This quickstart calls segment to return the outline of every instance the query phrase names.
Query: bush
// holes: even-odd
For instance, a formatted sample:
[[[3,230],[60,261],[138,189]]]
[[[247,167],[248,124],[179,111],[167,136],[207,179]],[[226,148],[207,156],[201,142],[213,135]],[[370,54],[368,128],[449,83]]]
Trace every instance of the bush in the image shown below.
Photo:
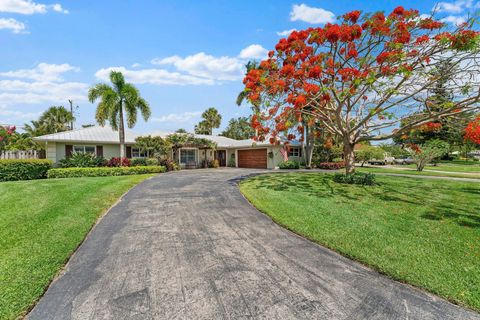
[[[0,160],[0,181],[9,181],[24,180],[41,179],[47,177],[47,171],[51,168],[53,164],[51,160],[29,159],[15,159],[10,160]]]
[[[48,178],[61,178],[84,177],[89,177],[112,176],[131,175],[138,174],[161,173],[166,172],[166,168],[163,166],[137,166],[135,167],[108,167],[86,168],[64,168],[52,169],[48,170]]]
[[[133,160],[132,158],[131,165],[134,166],[146,166],[147,164],[147,159],[145,158],[134,158]]]
[[[169,158],[165,158],[167,159],[163,159],[160,161],[160,165],[165,167],[167,171],[175,171],[180,170],[180,167],[176,162]]]
[[[212,168],[218,168],[220,167],[219,160],[215,160],[217,159],[214,160],[209,163],[209,167]]]
[[[345,164],[342,160],[342,162],[325,162],[317,163],[316,166],[317,168],[327,170],[338,170],[344,168],[345,168]]]
[[[371,173],[355,173],[347,175],[339,173],[333,175],[333,180],[338,183],[350,184],[365,185],[374,185],[375,183],[375,175]]]
[[[298,161],[290,160],[286,160],[288,161],[283,161],[278,164],[279,168],[282,169],[299,169],[300,167],[300,165]]]
[[[83,153],[75,152],[69,157],[63,159],[59,161],[61,167],[65,168],[72,167],[98,167],[105,166],[106,160],[102,157],[98,157],[93,154],[87,153]]]
[[[159,164],[159,160],[156,158],[146,158],[146,166],[158,166]]]
[[[132,165],[130,159],[127,158],[113,157],[107,162],[107,167],[129,167]]]

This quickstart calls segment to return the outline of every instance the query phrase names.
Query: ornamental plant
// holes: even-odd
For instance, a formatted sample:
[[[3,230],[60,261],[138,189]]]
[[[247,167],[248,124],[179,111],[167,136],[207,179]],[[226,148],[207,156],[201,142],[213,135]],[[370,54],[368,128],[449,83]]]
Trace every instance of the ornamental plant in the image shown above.
[[[469,141],[474,143],[480,145],[480,117],[479,115],[474,121],[470,122],[465,130],[465,134],[464,137],[466,141]]]
[[[439,158],[447,153],[450,145],[446,142],[441,140],[436,139],[434,140],[430,140],[426,142],[422,145],[411,144],[408,149],[410,152],[412,157],[415,162],[417,171],[422,171],[427,164],[436,159]]]
[[[406,10],[402,7],[398,7],[388,14],[380,12],[370,14],[353,11],[340,17],[338,23],[294,32],[279,41],[267,58],[249,70],[244,80],[247,99],[254,107],[255,113],[252,117],[252,125],[258,133],[255,139],[263,141],[268,137],[271,143],[277,144],[284,140],[305,140],[306,127],[314,127],[342,139],[347,173],[354,172],[354,145],[362,141],[383,140],[408,132],[412,128],[430,123],[434,120],[477,109],[480,98],[478,78],[480,67],[476,59],[479,49],[479,33],[473,29],[473,22],[465,23],[455,29],[448,29],[446,25],[432,17],[422,17],[417,10]],[[451,65],[451,80],[445,84],[454,98],[450,101],[439,101],[429,98],[430,90],[438,80],[438,67],[446,57]],[[408,124],[399,127],[400,122],[409,118]]]
[[[4,150],[7,143],[9,137],[13,135],[15,133],[16,127],[14,126],[0,126],[0,150]]]

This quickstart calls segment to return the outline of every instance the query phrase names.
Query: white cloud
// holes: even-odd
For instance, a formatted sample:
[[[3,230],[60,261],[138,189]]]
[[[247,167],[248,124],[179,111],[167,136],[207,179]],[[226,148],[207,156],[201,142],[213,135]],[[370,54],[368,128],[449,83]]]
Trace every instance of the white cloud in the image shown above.
[[[30,104],[65,103],[67,99],[72,99],[76,101],[85,101],[87,96],[88,84],[77,82],[66,82],[59,76],[63,73],[79,70],[67,64],[51,64],[41,63],[33,69],[22,69],[14,71],[0,72],[0,107],[2,110],[1,114],[22,119],[21,113],[12,110],[12,106]]]
[[[136,68],[141,67],[141,64],[139,63],[134,63],[130,66],[133,68]]]
[[[260,45],[257,44],[253,44],[241,50],[240,55],[239,53],[239,58],[244,59],[265,59],[269,51]]]
[[[138,70],[130,70],[122,66],[118,67],[114,67],[102,68],[95,73],[95,76],[102,81],[109,81],[109,73],[113,70],[122,72],[127,81],[137,84],[173,85],[210,85],[215,84],[213,80],[183,74],[176,72],[172,72],[162,69],[158,69],[154,68]]]
[[[198,118],[201,116],[202,112],[200,111],[196,111],[194,112],[172,113],[165,115],[157,117],[152,117],[151,121],[162,123],[160,122],[177,123],[185,123]]]
[[[172,65],[179,71],[185,72],[191,76],[200,77],[213,80],[226,80],[228,81],[237,80],[241,78],[243,74],[242,69],[244,64],[236,58],[227,56],[215,57],[201,52],[183,58],[179,56],[172,56],[161,59],[153,59],[151,63],[158,65]]]
[[[4,106],[0,106],[0,116],[5,117],[11,119],[32,119],[37,118],[40,114],[40,112],[27,112],[15,110],[8,109]]]
[[[12,18],[7,18],[9,19],[4,18],[0,18],[0,29],[6,29],[10,30],[14,33],[17,34],[22,33],[26,33],[26,28],[24,24],[24,23],[18,21]]]
[[[28,79],[40,81],[62,81],[61,74],[71,71],[79,71],[79,68],[74,67],[66,63],[62,64],[57,64],[39,63],[35,68],[29,69],[22,69],[14,71],[0,72],[0,76],[5,77],[24,79]]]
[[[451,15],[441,19],[440,22],[450,23],[457,26],[462,24],[462,23],[466,22],[466,18],[462,16],[455,16]]]
[[[281,36],[286,37],[290,35],[293,31],[297,31],[297,29],[293,28],[294,29],[285,30],[280,32],[276,32],[278,36]]]
[[[469,9],[472,8],[473,4],[473,0],[458,0],[454,2],[439,2],[433,9],[434,11],[439,12],[453,13],[456,14],[463,12],[465,9]]]
[[[335,20],[335,15],[333,12],[320,8],[310,7],[305,4],[298,5],[296,4],[292,6],[292,10],[290,13],[290,21],[302,21],[307,22],[312,24],[316,24],[333,23]]]
[[[54,11],[63,13],[67,14],[69,10],[64,10],[60,4],[56,3],[57,4],[48,5],[44,4],[36,3],[31,0],[0,0],[0,12],[5,12],[22,14],[29,15],[38,13],[43,14],[47,12],[50,9]]]

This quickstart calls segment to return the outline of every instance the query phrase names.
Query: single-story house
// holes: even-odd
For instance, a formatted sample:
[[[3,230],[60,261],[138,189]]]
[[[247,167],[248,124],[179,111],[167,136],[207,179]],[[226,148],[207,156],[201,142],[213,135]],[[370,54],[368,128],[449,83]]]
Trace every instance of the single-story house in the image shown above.
[[[236,140],[221,136],[209,135],[195,135],[195,137],[209,139],[218,145],[215,150],[196,147],[182,147],[177,153],[178,159],[175,160],[183,167],[193,163],[195,167],[200,167],[205,160],[218,160],[221,166],[229,166],[234,158],[235,167],[248,168],[275,168],[284,159],[280,150],[284,147],[280,145],[273,145],[268,142],[256,142],[250,139],[244,140]],[[118,132],[114,130],[109,126],[95,126],[36,137],[33,139],[41,143],[45,143],[46,157],[56,163],[75,152],[81,152],[90,153],[107,158],[120,157],[120,152]],[[125,129],[126,158],[138,158],[143,156],[139,149],[135,147],[135,138],[141,135]],[[289,160],[303,161],[303,149],[300,143],[292,143],[288,151]],[[165,137],[170,133],[163,133],[159,135]]]

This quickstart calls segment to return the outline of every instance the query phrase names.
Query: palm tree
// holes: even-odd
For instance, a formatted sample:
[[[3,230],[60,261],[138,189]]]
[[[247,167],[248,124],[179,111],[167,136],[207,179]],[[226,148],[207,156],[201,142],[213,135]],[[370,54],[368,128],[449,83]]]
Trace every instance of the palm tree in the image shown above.
[[[26,132],[32,136],[36,136],[55,133],[71,130],[70,124],[76,119],[69,110],[62,106],[52,106],[42,113],[42,114],[37,121],[31,121],[31,124],[25,124],[24,128]]]
[[[112,128],[119,131],[120,151],[120,156],[125,158],[125,141],[124,112],[125,114],[128,127],[131,128],[136,124],[138,109],[146,122],[151,115],[151,111],[148,102],[141,97],[138,89],[131,84],[125,82],[124,76],[121,72],[111,71],[110,76],[110,80],[113,86],[104,83],[97,84],[89,89],[88,96],[89,102],[94,103],[97,99],[101,99],[97,106],[96,115],[96,121],[103,127],[108,119]]]
[[[213,131],[213,128],[219,128],[221,123],[222,116],[219,114],[218,110],[212,107],[203,112],[202,115],[203,120],[198,124],[198,130],[205,131],[205,133],[212,135]]]

